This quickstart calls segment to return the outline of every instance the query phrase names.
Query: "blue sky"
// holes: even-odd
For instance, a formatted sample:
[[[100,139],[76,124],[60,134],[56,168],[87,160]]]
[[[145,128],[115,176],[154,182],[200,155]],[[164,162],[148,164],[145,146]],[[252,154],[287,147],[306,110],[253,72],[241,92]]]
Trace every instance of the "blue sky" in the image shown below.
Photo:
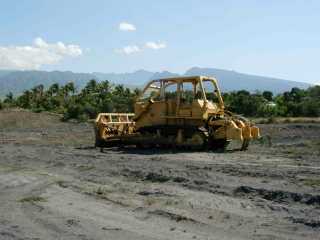
[[[315,83],[320,83],[320,69],[318,65],[320,53],[320,1],[305,0],[297,1],[292,0],[248,1],[219,1],[209,0],[195,1],[191,0],[179,1],[166,0],[158,1],[142,1],[70,0],[1,0],[0,17],[0,69],[22,69],[67,70],[82,72],[129,72],[141,69],[156,71],[166,70],[181,73],[193,66],[222,68],[241,72]],[[118,26],[122,23],[128,23],[124,28],[132,31],[121,31]]]

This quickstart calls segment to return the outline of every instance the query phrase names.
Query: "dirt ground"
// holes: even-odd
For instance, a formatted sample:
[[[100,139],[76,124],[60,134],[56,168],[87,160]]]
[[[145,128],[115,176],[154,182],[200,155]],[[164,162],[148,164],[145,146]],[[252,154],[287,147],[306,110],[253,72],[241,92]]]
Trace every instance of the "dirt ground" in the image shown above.
[[[162,150],[137,150],[133,148],[117,148],[107,149],[103,152],[93,148],[93,135],[92,126],[88,123],[63,123],[52,114],[12,111],[0,111],[0,239],[55,239],[182,239],[308,239],[320,239],[320,123],[259,125],[264,138],[251,144],[247,152],[234,151],[236,143],[225,153]]]

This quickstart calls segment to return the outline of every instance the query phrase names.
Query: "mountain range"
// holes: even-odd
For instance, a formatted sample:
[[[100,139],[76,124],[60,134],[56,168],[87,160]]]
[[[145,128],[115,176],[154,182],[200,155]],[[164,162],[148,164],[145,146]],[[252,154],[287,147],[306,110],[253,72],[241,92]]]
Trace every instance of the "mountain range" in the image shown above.
[[[166,71],[160,72],[155,72],[140,70],[130,73],[103,73],[99,72],[87,73],[76,73],[69,71],[20,71],[0,70],[0,96],[4,96],[10,92],[16,95],[37,85],[42,84],[47,87],[54,83],[64,84],[68,82],[73,81],[78,89],[83,88],[88,81],[95,78],[97,81],[108,80],[113,83],[118,84],[122,84],[129,88],[142,87],[148,80],[175,76],[179,76],[179,74]],[[282,79],[246,74],[234,71],[211,68],[205,68],[193,67],[185,72],[183,75],[191,76],[192,75],[198,75],[213,76],[218,79],[220,88],[224,91],[231,91],[244,89],[248,91],[253,92],[257,90],[262,91],[267,90],[276,93],[287,91],[294,87],[297,87],[305,89],[311,86],[309,83],[293,81]]]

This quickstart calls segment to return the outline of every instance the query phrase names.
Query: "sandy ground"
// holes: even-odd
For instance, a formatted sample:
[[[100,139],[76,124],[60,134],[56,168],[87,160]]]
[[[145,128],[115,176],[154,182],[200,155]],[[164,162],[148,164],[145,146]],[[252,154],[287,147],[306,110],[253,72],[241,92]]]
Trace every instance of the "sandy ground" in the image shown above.
[[[260,125],[264,137],[259,141],[252,143],[249,150],[244,152],[230,150],[226,153],[200,152],[176,152],[168,150],[138,150],[131,148],[117,148],[107,149],[103,152],[93,148],[93,133],[91,124],[63,123],[54,115],[30,113],[23,111],[0,111],[0,239],[144,239],[320,239],[320,124],[290,124]]]

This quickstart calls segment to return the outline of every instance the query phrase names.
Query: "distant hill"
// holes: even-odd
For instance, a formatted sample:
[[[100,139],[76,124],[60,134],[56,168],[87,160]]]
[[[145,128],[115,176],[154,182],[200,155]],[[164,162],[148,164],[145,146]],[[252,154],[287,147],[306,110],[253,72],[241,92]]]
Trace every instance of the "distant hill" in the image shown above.
[[[91,74],[83,73],[75,73],[68,71],[63,72],[61,71],[54,71],[50,72],[44,71],[4,71],[0,70],[0,96],[3,96],[11,92],[14,94],[19,94],[28,89],[32,88],[37,85],[42,84],[46,87],[50,86],[54,83],[65,84],[71,81],[75,83],[76,87],[80,89],[85,86],[88,81],[97,77]]]
[[[91,74],[95,75],[99,80],[108,80],[117,83],[119,83],[127,85],[140,85],[144,83],[144,81],[149,80],[154,74],[154,72],[147,71],[143,70],[139,70],[131,73],[105,73],[95,72]]]
[[[252,75],[240,73],[233,71],[211,68],[201,68],[195,67],[188,70],[184,75],[198,75],[213,76],[217,78],[222,91],[230,91],[244,89],[251,92],[258,90],[266,90],[271,91],[275,93],[279,93],[290,90],[291,88],[296,87],[305,89],[311,86],[311,84],[300,82],[281,79],[266,77]]]
[[[0,96],[5,96],[6,93],[12,92],[18,94],[37,85],[42,84],[47,87],[54,83],[64,84],[71,81],[75,83],[76,87],[80,90],[90,79],[95,79],[99,81],[108,80],[117,84],[123,84],[127,87],[133,88],[136,87],[141,87],[148,81],[152,79],[156,79],[168,77],[179,76],[179,74],[166,71],[160,72],[155,72],[140,70],[130,73],[101,73],[97,72],[91,73],[76,73],[68,71],[54,71],[50,72],[44,71],[16,71],[0,70]],[[201,68],[195,67],[186,71],[184,75],[200,75],[213,76],[217,78],[222,91],[229,91],[245,89],[252,92],[258,90],[267,90],[278,93],[290,90],[292,87],[307,88],[311,86],[311,84],[281,79],[258,76],[240,73],[233,71],[211,68]]]
[[[183,75],[189,76],[196,75],[213,76],[218,79],[219,85],[222,91],[229,91],[240,90],[244,89],[251,92],[258,90],[262,91],[266,90],[271,91],[275,93],[279,93],[290,90],[294,87],[305,89],[312,85],[307,83],[274,78],[266,77],[246,74],[240,73],[234,71],[218,69],[214,68],[201,68],[195,67],[186,71]],[[142,86],[148,81],[152,79],[158,79],[162,78],[179,76],[179,74],[166,71],[153,73],[142,70],[133,73],[117,74],[102,74],[104,75],[94,73],[100,80],[102,76],[112,82],[133,86]]]
[[[150,79],[146,80],[149,81],[147,80],[152,80],[164,78],[174,77],[181,76],[178,74],[166,71],[162,71],[164,72],[156,72],[152,75]]]
[[[139,70],[132,73],[93,73],[97,78],[99,80],[108,80],[114,83],[120,84],[124,84],[127,87],[143,87],[147,82],[151,80],[164,78],[180,76],[179,74],[166,71],[158,72],[152,72],[143,70]]]
[[[10,73],[14,72],[13,71],[7,70],[0,70],[0,78],[9,74]]]

